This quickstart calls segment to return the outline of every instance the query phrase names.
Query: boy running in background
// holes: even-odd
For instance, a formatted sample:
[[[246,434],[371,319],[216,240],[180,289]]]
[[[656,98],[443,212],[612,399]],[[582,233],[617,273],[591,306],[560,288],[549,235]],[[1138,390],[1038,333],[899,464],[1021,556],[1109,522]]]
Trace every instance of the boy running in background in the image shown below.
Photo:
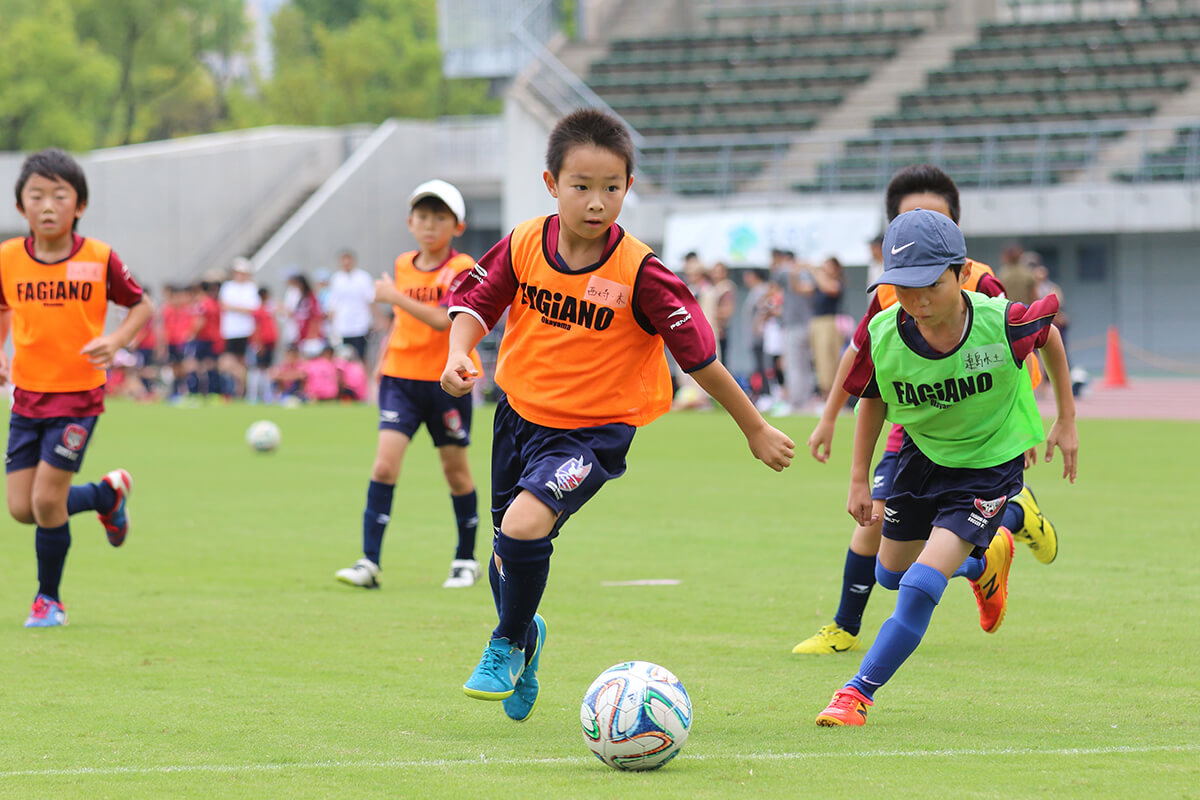
[[[1021,490],[1026,451],[1046,440],[1046,461],[1058,447],[1063,456],[1063,476],[1075,481],[1078,445],[1066,352],[1051,320],[1058,309],[1055,297],[1026,306],[960,289],[967,272],[965,240],[956,224],[940,212],[917,209],[900,215],[889,225],[884,242],[885,271],[877,284],[894,285],[898,303],[870,320],[866,343],[857,353],[845,388],[862,398],[858,408],[847,510],[861,526],[876,522],[868,471],[884,418],[905,427],[891,493],[886,502],[876,574],[877,582],[898,592],[896,609],[883,626],[856,674],[815,719],[819,726],[863,725],[876,692],[917,648],[950,577],[961,575],[985,588],[988,599],[995,598],[997,628],[1005,612],[1012,539],[1000,527],[1004,505]],[[1057,401],[1058,416],[1046,438],[1024,361],[1035,348],[1042,348]]]
[[[0,245],[0,386],[12,381],[14,390],[6,463],[8,512],[20,523],[36,525],[35,542],[39,586],[25,627],[53,627],[68,623],[59,588],[70,542],[69,515],[96,510],[112,547],[123,544],[129,528],[127,505],[133,479],[124,468],[108,472],[99,482],[72,486],[103,408],[105,372],[119,349],[128,345],[153,314],[153,306],[108,244],[76,234],[75,225],[88,204],[88,187],[78,162],[61,150],[47,149],[29,156],[24,162],[16,185],[16,207],[29,224],[30,236],[11,239]],[[113,334],[103,334],[109,300],[130,310]],[[15,352],[10,366],[2,348],[11,327]]]
[[[452,300],[449,354],[441,385],[454,396],[468,396],[480,373],[469,352],[509,308],[509,316],[499,354],[496,381],[506,394],[495,413],[492,459],[493,554],[488,571],[500,621],[463,690],[471,698],[502,701],[508,717],[521,722],[533,712],[540,691],[536,675],[546,634],[545,620],[536,613],[547,582],[553,540],[567,520],[608,481],[621,476],[635,431],[671,408],[671,382],[663,349],[665,340],[682,369],[727,410],[746,437],[752,454],[777,471],[789,465],[795,447],[785,434],[768,425],[717,358],[714,335],[688,288],[644,245],[615,224],[632,181],[634,148],[621,121],[596,110],[578,110],[560,120],[550,135],[543,179],[559,213],[523,222],[483,257]]]
[[[793,648],[793,654],[830,654],[860,649],[861,620],[875,582],[875,561],[880,545],[880,521],[855,527],[846,556],[839,607],[832,623],[824,625],[819,631]],[[918,207],[944,214],[957,224],[960,213],[959,191],[953,180],[940,168],[925,163],[902,168],[892,177],[886,192],[885,203],[888,220]],[[808,441],[811,455],[824,464],[829,458],[837,417],[850,396],[843,385],[856,354],[867,338],[867,327],[873,317],[896,302],[896,291],[889,285],[881,285],[876,291],[841,361],[821,418]],[[1019,541],[1026,542],[1040,563],[1049,564],[1057,555],[1057,535],[1053,525],[1042,513],[1030,489],[1024,488],[1005,508],[1002,525]],[[891,494],[897,456],[902,442],[903,429],[895,424],[889,432],[884,453],[873,473],[872,495],[875,517],[881,518],[885,499]],[[963,288],[993,297],[1005,297],[1005,290],[988,265],[967,258]],[[999,623],[975,587],[983,629],[994,633]],[[1034,388],[1041,382],[1041,374],[1034,355],[1029,372]]]
[[[474,553],[478,517],[476,492],[467,457],[472,413],[472,398],[446,395],[439,384],[448,349],[450,320],[447,310],[452,285],[474,266],[474,259],[453,249],[451,241],[465,231],[465,204],[459,190],[445,181],[431,180],[417,187],[410,197],[409,229],[418,243],[418,250],[401,254],[395,261],[394,274],[375,281],[375,301],[394,305],[395,318],[382,360],[379,393],[380,418],[377,452],[371,475],[363,517],[362,558],[353,565],[336,573],[337,580],[367,589],[379,587],[381,545],[391,512],[394,490],[409,443],[420,426],[424,423],[438,452],[449,489],[458,532],[457,547],[444,588],[470,587],[481,575]],[[481,364],[473,349],[469,355],[476,372]]]

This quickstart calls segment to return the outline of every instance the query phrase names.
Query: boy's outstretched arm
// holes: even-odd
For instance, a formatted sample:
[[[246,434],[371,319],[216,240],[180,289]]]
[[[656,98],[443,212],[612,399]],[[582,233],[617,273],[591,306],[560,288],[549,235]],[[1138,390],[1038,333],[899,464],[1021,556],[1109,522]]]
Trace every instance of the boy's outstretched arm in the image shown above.
[[[1075,407],[1069,373],[1069,367],[1065,349],[1060,333],[1056,327],[1051,326],[1046,344],[1040,351],[1056,397],[1057,417],[1051,428],[1046,440],[1045,462],[1050,463],[1056,445],[1061,452],[1063,459],[1063,476],[1073,483],[1077,475],[1078,434],[1075,423]]]
[[[470,353],[487,333],[482,325],[472,314],[459,312],[455,315],[450,326],[450,338],[447,363],[440,380],[443,390],[455,397],[462,397],[470,392],[478,378],[479,374],[470,357]]]
[[[104,369],[109,367],[117,351],[128,346],[135,336],[153,315],[154,307],[150,299],[143,294],[141,300],[130,308],[125,318],[114,332],[93,339],[83,346],[80,352],[88,357],[91,364],[98,369]]]
[[[393,278],[384,272],[379,279],[375,279],[375,292],[374,301],[387,303],[397,307],[437,331],[442,331],[450,327],[450,319],[444,306],[434,306],[419,302],[397,288]]]
[[[5,347],[10,333],[12,312],[10,307],[0,307],[0,387],[7,385],[10,377],[10,368],[7,357]]]
[[[872,514],[870,467],[876,446],[885,418],[886,405],[879,397],[862,397],[858,402],[847,510],[857,523],[866,527],[878,521],[878,515]]]
[[[795,445],[790,438],[767,423],[741,388],[722,364],[715,360],[690,374],[700,386],[729,413],[743,433],[754,456],[776,471],[781,471],[789,465],[795,453]]]

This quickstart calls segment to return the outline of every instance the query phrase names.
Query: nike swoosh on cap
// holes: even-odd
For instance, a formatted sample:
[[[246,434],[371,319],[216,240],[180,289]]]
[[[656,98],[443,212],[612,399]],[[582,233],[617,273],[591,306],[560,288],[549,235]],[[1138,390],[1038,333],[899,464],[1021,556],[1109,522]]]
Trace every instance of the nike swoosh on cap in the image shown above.
[[[891,249],[891,254],[895,255],[901,252],[911,246],[915,244],[915,240],[899,247],[893,246]]]

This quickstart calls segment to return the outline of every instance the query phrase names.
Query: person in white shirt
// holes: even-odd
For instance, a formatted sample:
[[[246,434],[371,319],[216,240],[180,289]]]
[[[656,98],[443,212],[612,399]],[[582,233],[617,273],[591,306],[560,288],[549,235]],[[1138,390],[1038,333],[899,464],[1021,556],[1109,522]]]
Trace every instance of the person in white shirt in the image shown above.
[[[339,270],[332,275],[329,282],[327,311],[331,321],[330,335],[332,339],[353,347],[361,359],[366,359],[367,337],[373,321],[373,306],[375,294],[374,279],[364,270],[356,267],[356,257],[352,250],[343,250],[339,256]]]
[[[236,258],[232,267],[232,278],[221,285],[218,296],[220,311],[220,330],[224,343],[224,349],[218,360],[218,370],[223,375],[224,389],[225,396],[243,396],[246,373],[246,353],[250,336],[254,333],[256,325],[254,314],[261,304],[258,289],[251,276],[252,266],[246,258]]]

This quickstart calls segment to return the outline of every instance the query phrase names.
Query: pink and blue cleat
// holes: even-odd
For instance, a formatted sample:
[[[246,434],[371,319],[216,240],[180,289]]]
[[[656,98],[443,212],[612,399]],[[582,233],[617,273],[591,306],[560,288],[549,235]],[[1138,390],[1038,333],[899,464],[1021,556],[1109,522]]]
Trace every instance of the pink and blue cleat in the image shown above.
[[[29,617],[24,623],[24,627],[51,627],[67,625],[67,616],[63,605],[58,601],[46,595],[39,593],[34,600]]]
[[[113,509],[107,513],[99,513],[98,517],[106,532],[109,543],[114,547],[118,547],[123,544],[129,529],[129,516],[127,508],[128,499],[132,489],[132,478],[129,472],[123,469],[117,469],[106,474],[101,482],[110,486],[116,495],[116,499]]]

